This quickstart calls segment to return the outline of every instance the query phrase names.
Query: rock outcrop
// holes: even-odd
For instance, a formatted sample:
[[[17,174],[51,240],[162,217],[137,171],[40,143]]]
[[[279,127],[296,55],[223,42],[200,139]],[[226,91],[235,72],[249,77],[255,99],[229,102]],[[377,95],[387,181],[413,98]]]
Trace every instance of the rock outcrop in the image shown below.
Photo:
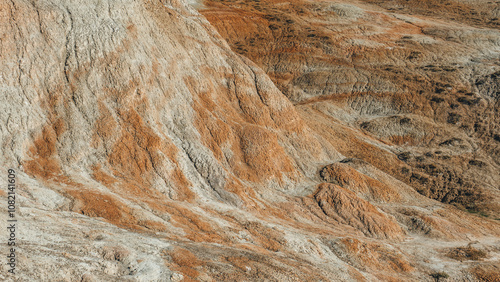
[[[400,226],[393,220],[378,210],[370,203],[360,198],[353,192],[334,184],[325,184],[320,185],[317,192],[314,194],[314,198],[323,212],[328,216],[332,218],[339,223],[349,225],[361,231],[366,235],[384,238],[394,238],[392,239],[402,238],[403,233]]]
[[[308,1],[248,1],[236,3],[229,1],[206,1],[207,9],[201,11],[236,51],[256,62],[295,105],[308,125],[329,140],[335,139],[335,148],[346,157],[362,159],[411,186],[427,197],[465,209],[484,213],[496,218],[499,211],[499,137],[499,124],[497,88],[499,40],[498,3],[483,1],[371,1],[346,2],[322,1],[313,3]]]
[[[430,280],[433,273],[445,270],[453,279],[494,277],[500,232],[498,201],[499,195],[498,61],[489,60],[500,53],[495,10],[449,0],[454,8],[438,19],[429,6],[413,1],[402,3],[397,11],[378,1],[343,2],[215,1],[188,3],[182,0],[100,0],[40,1],[15,0],[0,2],[0,164],[16,171],[17,267],[15,275],[7,272],[10,266],[2,263],[1,281],[397,281]],[[473,239],[485,250],[484,261],[464,262],[447,257],[447,250],[464,246]],[[7,205],[1,205],[0,221],[8,223]],[[480,16],[466,15],[466,4],[476,8]],[[7,190],[0,190],[0,197],[7,202]],[[3,243],[1,253],[7,254],[10,247]],[[2,227],[1,238],[9,236]]]

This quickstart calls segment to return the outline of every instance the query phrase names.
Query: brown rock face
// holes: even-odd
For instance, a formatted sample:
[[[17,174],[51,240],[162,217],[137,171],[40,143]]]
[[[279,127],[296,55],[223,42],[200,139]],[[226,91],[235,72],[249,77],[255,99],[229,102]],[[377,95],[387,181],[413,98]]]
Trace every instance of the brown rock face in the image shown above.
[[[0,2],[0,164],[16,171],[17,274],[9,274],[7,264],[2,264],[1,281],[429,281],[430,274],[444,272],[457,281],[472,277],[486,281],[496,278],[499,235],[500,132],[498,111],[500,35],[497,29],[498,9],[490,3],[482,7],[482,1],[355,1],[211,1],[187,3],[183,0],[102,0],[36,1],[16,0]],[[471,261],[449,257],[450,250],[459,250],[473,241],[482,258]],[[7,205],[1,205],[0,222],[8,221]],[[0,197],[6,202],[9,191],[0,189]],[[435,7],[448,7],[445,13],[437,14]],[[5,243],[0,253],[10,251]],[[3,238],[10,236],[3,227]]]
[[[392,187],[378,180],[361,173],[351,166],[348,163],[359,162],[363,163],[363,161],[359,160],[346,159],[339,163],[332,164],[324,167],[320,172],[322,179],[328,182],[337,184],[350,190],[362,195],[366,198],[375,201],[383,202],[400,200],[400,195],[397,188]]]
[[[332,140],[337,150],[347,157],[362,159],[411,186],[420,193],[430,198],[497,218],[499,214],[499,159],[499,106],[497,86],[498,61],[494,54],[498,54],[498,3],[484,1],[359,1],[355,3],[327,1],[314,2],[306,1],[206,1],[207,8],[201,11],[228,42],[235,51],[251,59],[263,68],[277,86],[295,105],[302,117],[311,128],[328,140]]]
[[[346,224],[360,230],[365,234],[377,237],[388,238],[401,238],[403,234],[400,226],[394,221],[379,211],[370,203],[360,198],[353,192],[334,184],[322,184],[318,187],[318,191],[314,194],[314,198],[323,212],[328,216],[332,218],[336,221],[342,224]]]

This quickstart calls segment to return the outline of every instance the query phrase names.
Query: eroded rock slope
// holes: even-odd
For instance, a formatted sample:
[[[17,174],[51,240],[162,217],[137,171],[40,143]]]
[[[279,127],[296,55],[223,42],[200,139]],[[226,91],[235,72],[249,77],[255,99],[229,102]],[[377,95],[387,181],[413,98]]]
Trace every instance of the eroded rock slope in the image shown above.
[[[394,40],[417,20],[407,15],[389,16],[383,7],[327,2],[299,3],[308,17],[280,2],[196,3],[210,22],[185,1],[112,0],[35,1],[13,0],[0,3],[0,121],[2,166],[16,169],[18,180],[18,274],[7,274],[5,264],[0,279],[11,281],[370,281],[432,280],[430,275],[443,270],[456,279],[497,279],[500,226],[494,216],[498,214],[498,161],[496,111],[498,103],[496,61],[476,61],[497,54],[498,35],[489,24],[478,32],[486,39],[475,40],[477,26],[449,30],[436,23],[428,28],[433,35],[415,33],[414,37]],[[458,53],[471,55],[453,73],[464,82],[460,89],[438,84],[450,77],[443,65],[420,68],[424,61],[441,54],[450,60]],[[422,62],[411,69],[404,65],[409,48],[397,44],[431,44],[421,50]],[[440,37],[445,30],[472,41],[467,46]],[[354,37],[328,28],[352,28],[352,21],[363,21]],[[411,73],[429,77],[427,81],[402,83],[400,78]],[[459,127],[483,117],[484,131]],[[480,251],[481,255],[464,262],[452,254]],[[469,213],[447,203],[484,212],[488,217]],[[441,47],[452,45],[459,51],[448,54]],[[1,221],[7,221],[6,206],[1,206]],[[333,34],[351,37],[347,40],[334,40]],[[465,84],[466,79],[476,79],[475,87]],[[445,107],[457,98],[456,107],[450,110]],[[316,24],[320,32],[304,32]],[[342,62],[337,54],[349,50]],[[269,36],[252,38],[246,32]],[[403,21],[407,26],[391,32]],[[272,28],[269,21],[280,22]]]
[[[336,147],[344,156],[363,159],[409,185],[427,197],[497,218],[499,214],[499,133],[499,100],[496,86],[499,68],[500,34],[498,27],[498,3],[486,1],[241,1],[207,1],[207,9],[202,11],[235,51],[250,58],[264,69],[282,91],[296,106],[301,115],[314,130],[328,138],[338,138]],[[329,137],[326,125],[342,132]]]

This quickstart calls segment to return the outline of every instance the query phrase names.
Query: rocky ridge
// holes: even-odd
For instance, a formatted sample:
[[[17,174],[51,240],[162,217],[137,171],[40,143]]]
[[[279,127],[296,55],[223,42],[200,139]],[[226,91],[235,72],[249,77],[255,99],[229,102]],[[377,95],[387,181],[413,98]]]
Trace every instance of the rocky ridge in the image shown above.
[[[433,280],[430,275],[444,270],[454,279],[497,279],[499,254],[498,193],[498,128],[497,61],[486,60],[498,54],[498,32],[489,23],[463,21],[471,26],[452,28],[436,19],[427,27],[414,27],[425,20],[407,15],[406,9],[391,15],[376,3],[298,2],[209,2],[196,5],[203,15],[183,1],[99,1],[95,0],[43,1],[14,0],[0,3],[0,133],[2,165],[17,170],[19,215],[18,274],[9,277],[3,264],[1,280],[24,281],[237,281],[370,281]],[[474,260],[460,261],[449,254],[468,245],[486,254]],[[412,69],[405,65],[414,48],[421,50]],[[462,83],[460,89],[444,84],[449,78]],[[461,62],[453,72],[446,70],[457,57]],[[6,206],[0,207],[1,221],[7,221]],[[442,55],[439,66],[426,65]],[[482,216],[466,212],[466,208],[486,213]],[[415,75],[405,85],[400,78]],[[411,38],[398,37],[412,31]],[[449,109],[438,105],[458,105]],[[314,26],[318,31],[304,32]],[[453,34],[460,39],[446,39]]]

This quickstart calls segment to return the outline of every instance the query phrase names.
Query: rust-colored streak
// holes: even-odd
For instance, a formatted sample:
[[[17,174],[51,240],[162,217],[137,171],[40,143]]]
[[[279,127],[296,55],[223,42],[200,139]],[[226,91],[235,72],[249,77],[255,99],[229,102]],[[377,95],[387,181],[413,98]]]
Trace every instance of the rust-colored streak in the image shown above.
[[[123,122],[120,135],[108,157],[108,161],[115,175],[125,180],[134,184],[144,184],[149,188],[153,183],[153,177],[159,177],[168,182],[178,190],[178,200],[192,200],[195,194],[189,189],[190,183],[183,173],[178,164],[176,158],[178,150],[170,141],[160,138],[151,127],[147,126],[138,113],[133,109],[128,110],[120,110],[118,113]],[[175,166],[173,170],[166,175],[161,175],[160,168],[165,160],[166,156]]]
[[[31,146],[28,150],[28,156],[31,158],[24,162],[24,171],[28,174],[34,177],[39,177],[42,179],[46,180],[61,174],[61,163],[56,159],[57,148],[56,150],[57,139],[64,131],[64,125],[63,120],[59,119],[51,126],[48,125],[43,128],[41,134],[36,138]]]
[[[92,191],[74,190],[68,190],[67,193],[72,197],[74,201],[72,210],[91,217],[101,217],[116,225],[123,226],[132,227],[136,222],[127,206],[122,202],[109,195],[104,194]]]
[[[196,281],[196,279],[199,275],[197,268],[204,265],[204,263],[196,257],[193,253],[188,250],[184,248],[179,247],[175,247],[169,254],[171,258],[174,265],[173,269],[181,272],[184,276],[185,274],[184,281]]]

